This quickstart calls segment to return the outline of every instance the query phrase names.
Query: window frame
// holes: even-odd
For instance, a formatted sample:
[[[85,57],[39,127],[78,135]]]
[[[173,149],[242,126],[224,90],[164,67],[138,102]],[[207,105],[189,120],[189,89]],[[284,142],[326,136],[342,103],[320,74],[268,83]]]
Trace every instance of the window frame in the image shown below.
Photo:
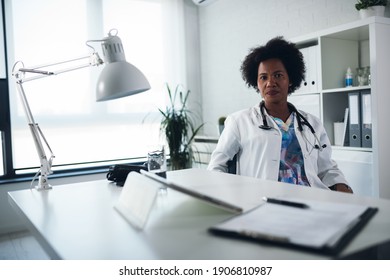
[[[4,174],[0,178],[9,179],[15,177],[15,171],[13,167],[12,151],[11,128],[10,109],[9,96],[8,75],[7,70],[5,72],[5,77],[0,79],[0,92],[3,94],[0,94],[0,121],[1,141],[2,145],[1,146],[3,157],[3,162]],[[2,28],[1,32],[4,45],[1,47],[4,51],[4,57],[7,57],[6,31],[5,14],[5,1],[1,0],[1,10]],[[5,69],[9,69],[8,68],[8,62],[6,58],[4,62]]]
[[[2,93],[0,96],[0,129],[2,133],[2,145],[4,174],[0,176],[0,184],[19,181],[26,181],[30,180],[34,177],[36,170],[18,175],[18,170],[14,166],[12,151],[12,138],[11,119],[10,96],[11,93],[9,88],[10,78],[7,55],[7,38],[6,13],[5,0],[1,0],[2,16],[2,35],[4,39],[4,48],[6,75],[4,79],[0,78],[0,89]],[[139,158],[133,158],[115,159],[103,161],[85,162],[78,164],[70,164],[70,167],[65,165],[65,169],[58,170],[59,166],[64,167],[64,165],[53,165],[54,174],[50,175],[51,178],[65,177],[69,176],[91,174],[108,172],[108,167],[114,164],[121,164],[125,163],[138,164],[142,164],[147,159],[138,157]]]

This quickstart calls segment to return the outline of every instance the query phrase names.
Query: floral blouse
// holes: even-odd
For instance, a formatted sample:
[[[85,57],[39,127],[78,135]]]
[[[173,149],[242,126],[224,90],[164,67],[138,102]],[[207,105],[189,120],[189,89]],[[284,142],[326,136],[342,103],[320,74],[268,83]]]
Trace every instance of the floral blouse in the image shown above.
[[[307,178],[305,173],[303,155],[295,133],[294,126],[294,113],[292,113],[287,120],[285,124],[280,118],[273,118],[281,130],[282,136],[281,154],[278,181],[283,182],[299,185],[310,186]]]

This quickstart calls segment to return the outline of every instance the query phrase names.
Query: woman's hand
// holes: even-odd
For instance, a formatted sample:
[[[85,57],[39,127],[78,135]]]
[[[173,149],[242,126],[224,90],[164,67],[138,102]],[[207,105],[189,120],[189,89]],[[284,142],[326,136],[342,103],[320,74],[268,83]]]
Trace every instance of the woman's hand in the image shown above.
[[[330,189],[334,190],[335,191],[350,193],[353,193],[353,191],[349,186],[345,184],[340,183],[338,184],[333,185]]]

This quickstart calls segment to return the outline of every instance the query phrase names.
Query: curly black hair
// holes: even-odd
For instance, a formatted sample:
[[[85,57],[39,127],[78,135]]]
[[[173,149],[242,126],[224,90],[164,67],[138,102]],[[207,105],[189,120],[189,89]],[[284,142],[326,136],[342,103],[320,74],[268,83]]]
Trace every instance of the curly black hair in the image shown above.
[[[272,58],[280,59],[286,69],[291,85],[289,88],[289,94],[290,94],[300,87],[301,83],[304,79],[306,70],[302,54],[296,46],[296,44],[286,41],[283,37],[279,36],[270,40],[263,46],[261,46],[251,49],[249,53],[244,60],[241,66],[242,77],[246,83],[248,87],[253,87],[258,93],[259,91],[257,85],[259,63]]]

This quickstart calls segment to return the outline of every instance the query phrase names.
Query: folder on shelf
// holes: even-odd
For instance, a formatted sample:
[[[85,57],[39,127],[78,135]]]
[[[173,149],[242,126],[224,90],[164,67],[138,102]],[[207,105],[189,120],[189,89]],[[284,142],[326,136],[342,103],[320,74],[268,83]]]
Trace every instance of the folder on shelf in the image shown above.
[[[378,210],[369,206],[339,203],[297,199],[298,198],[288,198],[283,200],[284,204],[267,202],[249,211],[233,217],[214,226],[209,229],[211,233],[224,236],[244,239],[252,241],[308,250],[324,254],[335,255],[341,251],[365,225]],[[296,205],[306,205],[302,207]]]
[[[349,108],[346,108],[345,110],[343,124],[343,132],[342,145],[345,146],[349,146]]]
[[[362,135],[361,139],[362,143],[362,147],[372,147],[372,127],[371,106],[371,95],[369,90],[366,90],[361,92],[361,112],[362,116],[361,121],[361,131]]]
[[[352,92],[348,93],[349,115],[349,146],[354,147],[360,147],[362,146],[361,139],[361,114],[360,97],[360,93],[358,92]]]

